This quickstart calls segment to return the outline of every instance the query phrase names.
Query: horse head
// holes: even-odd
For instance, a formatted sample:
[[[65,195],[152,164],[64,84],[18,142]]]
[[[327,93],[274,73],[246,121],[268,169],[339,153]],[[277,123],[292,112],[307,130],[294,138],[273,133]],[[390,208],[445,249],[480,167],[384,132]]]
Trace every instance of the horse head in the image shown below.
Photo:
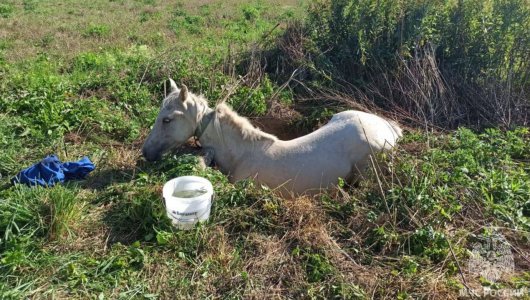
[[[161,108],[152,129],[143,146],[142,152],[144,157],[149,161],[159,160],[165,152],[167,152],[184,144],[189,138],[193,136],[199,123],[200,111],[204,109],[205,104],[197,100],[198,97],[189,92],[184,84],[180,90],[172,79],[169,79],[170,85],[169,92],[163,101]]]

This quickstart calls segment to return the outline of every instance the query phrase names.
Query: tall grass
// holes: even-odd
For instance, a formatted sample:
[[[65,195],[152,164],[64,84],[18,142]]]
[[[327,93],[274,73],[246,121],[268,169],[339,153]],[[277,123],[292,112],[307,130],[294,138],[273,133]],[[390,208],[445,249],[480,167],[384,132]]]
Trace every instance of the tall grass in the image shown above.
[[[529,101],[529,53],[527,48],[530,43],[530,6],[526,0],[512,0],[500,1],[486,0],[446,1],[332,0],[314,2],[309,9],[309,17],[304,24],[295,24],[277,43],[277,48],[266,60],[281,61],[282,68],[269,68],[270,72],[282,75],[283,81],[297,69],[299,80],[309,81],[317,86],[338,89],[387,109],[396,109],[420,121],[443,126],[454,126],[459,124],[502,125],[527,124]]]
[[[67,240],[74,235],[73,228],[77,224],[79,223],[83,213],[84,202],[78,198],[75,192],[64,188],[60,186],[51,189],[47,196],[46,202],[48,202],[50,213],[50,217],[48,229],[48,238],[51,240]]]

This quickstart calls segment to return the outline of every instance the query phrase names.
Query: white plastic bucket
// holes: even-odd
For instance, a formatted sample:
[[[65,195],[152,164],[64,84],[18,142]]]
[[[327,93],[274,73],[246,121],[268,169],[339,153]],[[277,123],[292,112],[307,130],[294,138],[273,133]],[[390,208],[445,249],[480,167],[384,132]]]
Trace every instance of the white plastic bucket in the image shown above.
[[[172,223],[180,229],[188,230],[193,228],[196,223],[206,221],[209,217],[211,208],[213,193],[213,186],[207,179],[196,176],[183,176],[171,180],[166,183],[163,188],[163,196],[168,217],[172,220]],[[197,196],[174,196],[180,194],[193,193],[194,191],[200,194]]]

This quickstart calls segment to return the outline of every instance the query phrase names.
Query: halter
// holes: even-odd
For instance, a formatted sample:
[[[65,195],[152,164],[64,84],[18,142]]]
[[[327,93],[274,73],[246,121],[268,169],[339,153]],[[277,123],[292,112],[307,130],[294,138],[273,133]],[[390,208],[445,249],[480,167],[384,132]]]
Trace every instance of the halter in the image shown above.
[[[199,139],[203,134],[213,119],[215,114],[215,110],[210,110],[209,112],[204,115],[203,116],[198,125],[194,133],[196,140],[200,140]]]

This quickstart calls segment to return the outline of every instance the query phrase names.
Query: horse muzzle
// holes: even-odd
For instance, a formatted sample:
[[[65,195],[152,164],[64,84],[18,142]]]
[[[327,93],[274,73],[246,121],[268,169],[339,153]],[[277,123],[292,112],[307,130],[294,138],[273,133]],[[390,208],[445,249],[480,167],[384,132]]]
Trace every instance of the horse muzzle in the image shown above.
[[[142,148],[142,154],[144,158],[148,161],[156,161],[161,159],[162,155],[162,151],[160,151],[157,149],[153,149],[153,147],[147,143],[145,143]]]
[[[143,149],[142,152],[143,157],[148,161],[156,161],[161,159],[161,155],[160,154],[156,154],[152,152],[150,152],[145,149]]]

